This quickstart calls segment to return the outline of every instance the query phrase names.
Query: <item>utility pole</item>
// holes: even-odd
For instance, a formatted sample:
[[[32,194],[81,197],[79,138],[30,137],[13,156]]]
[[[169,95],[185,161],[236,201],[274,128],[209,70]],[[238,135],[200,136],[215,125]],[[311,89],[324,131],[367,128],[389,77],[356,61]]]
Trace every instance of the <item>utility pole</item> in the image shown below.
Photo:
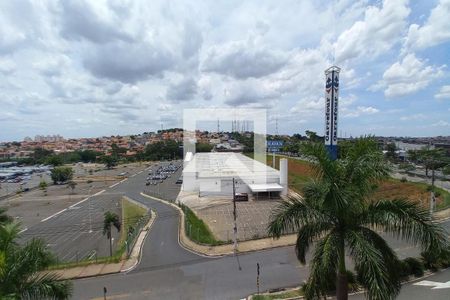
[[[260,285],[259,281],[260,275],[260,265],[261,264],[257,263],[257,277],[256,281],[257,287],[257,293],[259,296],[260,292]]]
[[[92,227],[92,217],[91,206],[92,208],[91,199],[91,193],[92,185],[89,189],[88,195],[89,199],[88,207],[89,223],[89,233],[92,233],[93,232]]]
[[[236,196],[235,198],[236,192],[235,183],[235,179],[234,177],[232,178],[233,182],[233,186],[232,184],[233,190],[233,210],[234,226],[233,230],[234,236],[234,254],[237,259],[238,264],[238,268],[239,270],[243,269],[241,268],[238,256],[238,252],[237,235],[237,219],[236,200]]]
[[[432,218],[434,209],[435,203],[435,195],[434,191],[435,175],[435,166],[433,161],[432,167],[433,165],[432,172],[432,180],[431,187],[430,204],[430,215]]]
[[[234,252],[236,256],[237,250],[237,219],[236,204],[236,200],[235,193],[236,195],[235,188],[235,179],[234,177],[232,178],[233,182],[232,186],[233,192],[233,212],[234,226],[233,230],[234,234]]]

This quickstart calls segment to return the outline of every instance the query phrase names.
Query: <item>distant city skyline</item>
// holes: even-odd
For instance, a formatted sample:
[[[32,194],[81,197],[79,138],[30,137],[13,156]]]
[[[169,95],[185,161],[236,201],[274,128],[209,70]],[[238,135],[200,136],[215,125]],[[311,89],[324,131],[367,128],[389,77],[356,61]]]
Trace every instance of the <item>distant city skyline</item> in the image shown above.
[[[182,127],[182,109],[187,108],[268,108],[268,133],[293,134],[312,130],[324,135],[324,70],[332,65],[341,66],[339,117],[339,133],[355,136],[370,134],[385,136],[429,136],[450,135],[450,25],[450,0],[414,1],[400,0],[322,1],[218,1],[210,2],[188,1],[151,1],[87,1],[52,2],[24,1],[1,1],[0,6],[0,141],[20,141],[27,136],[58,134],[75,138],[135,134],[167,128]]]

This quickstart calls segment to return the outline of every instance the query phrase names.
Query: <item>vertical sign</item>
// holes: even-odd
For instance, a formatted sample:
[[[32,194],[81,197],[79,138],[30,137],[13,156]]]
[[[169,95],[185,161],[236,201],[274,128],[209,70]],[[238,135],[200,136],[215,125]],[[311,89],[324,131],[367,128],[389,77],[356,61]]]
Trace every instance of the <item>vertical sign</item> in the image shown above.
[[[337,158],[337,151],[338,109],[339,76],[340,68],[333,66],[325,71],[326,79],[325,92],[325,145],[329,152],[330,156],[333,160]]]

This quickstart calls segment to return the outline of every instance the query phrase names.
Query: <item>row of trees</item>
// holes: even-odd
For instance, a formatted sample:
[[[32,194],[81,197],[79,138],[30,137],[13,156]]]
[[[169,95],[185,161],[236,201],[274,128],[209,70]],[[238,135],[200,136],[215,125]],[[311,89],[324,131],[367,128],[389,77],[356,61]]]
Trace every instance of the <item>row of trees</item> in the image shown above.
[[[419,247],[429,255],[439,256],[448,252],[448,242],[444,229],[433,222],[429,212],[417,204],[403,200],[382,200],[374,201],[370,198],[378,181],[388,176],[390,171],[375,141],[369,138],[355,140],[341,150],[339,159],[331,160],[326,149],[322,143],[307,143],[302,145],[301,150],[313,165],[315,176],[302,190],[303,197],[294,197],[282,202],[272,215],[268,229],[270,235],[278,239],[283,234],[297,231],[297,238],[295,252],[301,264],[306,264],[306,254],[314,242],[315,246],[310,265],[310,275],[304,287],[306,299],[322,299],[331,291],[335,291],[338,300],[348,299],[349,277],[351,273],[346,263],[347,255],[352,259],[359,283],[365,288],[368,299],[392,299],[399,293],[401,286],[401,273],[399,269],[401,263],[395,252],[379,234],[379,229]]]
[[[7,215],[5,209],[0,208],[0,299],[69,299],[72,293],[72,284],[68,281],[60,281],[58,276],[53,273],[45,273],[44,271],[56,261],[55,257],[49,250],[45,242],[39,239],[33,239],[29,241],[24,245],[18,243],[20,228],[20,224],[13,222],[12,218]]]

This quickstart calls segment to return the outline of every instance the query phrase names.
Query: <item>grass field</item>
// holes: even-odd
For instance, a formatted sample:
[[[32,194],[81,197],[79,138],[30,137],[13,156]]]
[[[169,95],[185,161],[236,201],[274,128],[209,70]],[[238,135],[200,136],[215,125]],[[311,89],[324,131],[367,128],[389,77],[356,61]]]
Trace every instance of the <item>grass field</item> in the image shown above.
[[[429,185],[425,183],[407,182],[402,182],[399,180],[391,178],[379,183],[375,192],[372,196],[374,200],[383,199],[406,199],[420,203],[426,207],[429,205],[430,196]],[[301,192],[302,188],[306,182],[308,182],[314,173],[310,163],[308,162],[292,158],[288,158],[288,177],[289,187],[294,190]],[[450,193],[440,188],[435,187],[435,190],[437,195],[436,204],[438,209],[442,209],[450,207]],[[268,155],[267,158],[267,164],[271,166],[272,164],[272,156]],[[279,161],[280,157],[276,157],[276,169],[279,169]]]
[[[129,231],[131,227],[135,228],[136,223],[144,216],[147,214],[147,210],[144,208],[130,201],[129,201],[125,198],[123,198],[122,203],[122,213],[123,227],[121,231],[121,235],[120,244],[122,244],[125,240],[126,236]]]

